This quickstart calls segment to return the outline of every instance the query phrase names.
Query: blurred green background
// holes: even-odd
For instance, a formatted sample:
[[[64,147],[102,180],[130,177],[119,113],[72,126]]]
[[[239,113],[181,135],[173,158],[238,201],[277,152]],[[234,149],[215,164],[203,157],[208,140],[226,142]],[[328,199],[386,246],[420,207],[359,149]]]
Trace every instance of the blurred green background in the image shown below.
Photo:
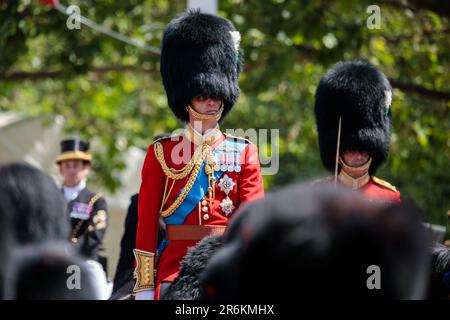
[[[280,168],[278,174],[264,177],[267,191],[297,180],[327,175],[320,162],[313,111],[315,89],[321,76],[336,62],[342,59],[363,58],[379,67],[389,78],[394,88],[392,111],[394,127],[389,161],[376,174],[397,187],[405,198],[411,199],[425,211],[428,221],[449,226],[447,213],[450,208],[450,116],[450,2],[401,0],[376,2],[381,10],[381,29],[369,29],[366,24],[370,14],[365,11],[374,1],[220,0],[218,14],[232,20],[241,33],[245,62],[240,81],[242,95],[234,110],[223,124],[223,128],[280,128]],[[79,134],[88,139],[97,137],[104,148],[95,154],[95,180],[112,192],[119,187],[118,173],[125,168],[123,154],[131,145],[146,149],[156,134],[171,131],[181,126],[169,111],[159,72],[159,56],[120,42],[82,26],[81,30],[67,30],[66,16],[36,0],[6,1],[0,3],[0,111],[16,111],[30,116],[45,115],[50,122],[56,114],[65,116],[65,132]],[[186,7],[185,1],[139,0],[60,1],[63,5],[78,4],[83,15],[116,31],[159,48],[163,29],[167,23]]]

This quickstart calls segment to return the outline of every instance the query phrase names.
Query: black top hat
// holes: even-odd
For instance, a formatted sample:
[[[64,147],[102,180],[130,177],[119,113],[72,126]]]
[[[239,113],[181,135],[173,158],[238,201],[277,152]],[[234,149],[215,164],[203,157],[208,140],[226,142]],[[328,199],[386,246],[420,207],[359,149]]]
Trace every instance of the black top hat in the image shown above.
[[[70,139],[66,139],[60,142],[61,152],[57,158],[55,162],[59,164],[63,161],[68,160],[80,160],[92,163],[92,156],[89,152],[89,142],[76,138],[72,138]]]
[[[346,61],[335,64],[322,78],[316,91],[315,112],[321,158],[324,165],[329,171],[334,171],[335,166],[339,119],[341,119],[340,153],[349,150],[368,153],[373,159],[369,171],[371,175],[388,158],[391,130],[391,122],[389,110],[392,92],[391,86],[385,75],[375,67],[364,61]]]
[[[184,122],[188,122],[189,118],[188,113],[185,108],[190,104],[193,97],[203,94],[208,96],[219,97],[223,100],[223,110],[221,121],[231,109],[239,97],[240,91],[238,80],[242,61],[239,47],[240,35],[230,21],[224,18],[194,10],[188,10],[170,22],[165,30],[162,41],[161,64],[161,74],[168,100],[169,106],[176,116]]]

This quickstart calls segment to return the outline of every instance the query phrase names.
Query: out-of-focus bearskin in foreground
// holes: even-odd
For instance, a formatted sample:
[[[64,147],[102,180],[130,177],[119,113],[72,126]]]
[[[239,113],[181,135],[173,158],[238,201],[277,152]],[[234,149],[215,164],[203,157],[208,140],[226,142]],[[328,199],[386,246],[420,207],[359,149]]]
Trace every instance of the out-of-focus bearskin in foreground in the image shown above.
[[[165,294],[161,299],[166,300],[193,300],[206,299],[201,288],[200,277],[210,259],[218,250],[222,244],[222,235],[214,235],[213,236],[209,236],[200,241],[195,247],[191,247],[181,263],[180,271],[178,276],[167,290]]]
[[[427,299],[450,299],[450,248],[444,245],[440,244],[435,244],[432,249],[432,270],[429,289]]]
[[[224,235],[224,245],[211,259],[202,276],[202,282],[207,297],[214,299],[285,299],[302,297],[309,298],[325,297],[333,298],[419,299],[424,298],[427,285],[430,258],[427,234],[420,221],[420,214],[416,208],[408,204],[381,205],[367,200],[356,193],[324,185],[298,185],[283,189],[247,206],[241,210]],[[375,273],[372,268],[378,268],[381,274],[379,288],[368,289]]]
[[[101,299],[101,288],[97,286],[98,282],[95,278],[96,274],[92,272],[92,267],[86,262],[66,243],[52,243],[35,244],[16,249],[13,261],[15,272],[9,283],[9,293],[11,298],[19,300],[94,300]]]

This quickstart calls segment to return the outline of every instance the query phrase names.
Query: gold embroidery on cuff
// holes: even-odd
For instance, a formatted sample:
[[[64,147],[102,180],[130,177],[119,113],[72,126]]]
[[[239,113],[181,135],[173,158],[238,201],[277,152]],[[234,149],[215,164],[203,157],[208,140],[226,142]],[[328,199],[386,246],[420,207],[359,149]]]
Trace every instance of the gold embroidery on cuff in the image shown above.
[[[133,291],[136,292],[155,288],[155,279],[154,260],[155,254],[150,252],[143,251],[138,249],[134,249],[133,251],[136,261],[136,267],[134,273],[134,277],[137,279]]]

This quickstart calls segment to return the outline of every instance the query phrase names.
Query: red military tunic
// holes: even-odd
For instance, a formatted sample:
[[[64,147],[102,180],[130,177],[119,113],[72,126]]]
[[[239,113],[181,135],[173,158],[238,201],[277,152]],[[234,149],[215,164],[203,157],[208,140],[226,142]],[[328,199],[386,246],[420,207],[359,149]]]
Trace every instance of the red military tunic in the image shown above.
[[[167,167],[178,170],[182,169],[192,157],[195,149],[200,146],[193,143],[186,132],[175,141],[171,137],[159,140],[149,147],[142,170],[142,182],[139,193],[138,214],[138,223],[136,249],[149,253],[157,254],[157,243],[158,221],[161,212],[167,209],[177,198],[189,179],[190,175],[180,180],[169,180],[166,187],[166,181],[167,177],[163,170],[162,165],[155,154],[155,143],[160,143],[164,154],[164,159]],[[202,199],[187,215],[181,225],[205,225],[226,226],[233,214],[244,202],[264,197],[264,190],[256,146],[247,140],[226,135],[219,131],[219,133],[210,144],[212,151],[221,146],[226,139],[245,143],[239,159],[240,168],[239,172],[226,170],[214,185],[215,195],[212,204],[212,211],[206,194]],[[171,240],[161,253],[156,266],[156,286],[155,299],[159,299],[159,291],[162,280],[172,282],[178,274],[180,263],[190,246],[194,246],[199,240]],[[171,188],[173,181],[175,181],[172,189],[169,194],[165,205],[161,208],[163,194]],[[169,221],[170,216],[165,219],[167,225],[171,225]],[[187,155],[179,150],[189,150]],[[187,160],[180,163],[180,156]]]
[[[348,187],[358,192],[368,199],[378,202],[395,203],[401,203],[401,195],[399,191],[393,186],[387,182],[374,176],[370,176],[362,177],[358,179],[354,179],[347,175],[343,174],[342,169],[338,177],[338,184]],[[313,184],[322,183],[330,183],[335,179],[332,177],[327,177],[327,178],[318,180],[313,182]]]
[[[360,193],[369,199],[382,202],[401,203],[401,194],[396,188],[385,181],[375,177],[371,176],[369,181],[358,191],[362,192]]]
[[[397,203],[401,202],[400,192],[393,186],[387,182],[374,176],[370,176],[368,173],[360,178],[354,178],[345,173],[345,172],[342,168],[338,176],[338,182],[343,185],[358,191],[360,193],[365,197],[371,200],[379,202]]]

